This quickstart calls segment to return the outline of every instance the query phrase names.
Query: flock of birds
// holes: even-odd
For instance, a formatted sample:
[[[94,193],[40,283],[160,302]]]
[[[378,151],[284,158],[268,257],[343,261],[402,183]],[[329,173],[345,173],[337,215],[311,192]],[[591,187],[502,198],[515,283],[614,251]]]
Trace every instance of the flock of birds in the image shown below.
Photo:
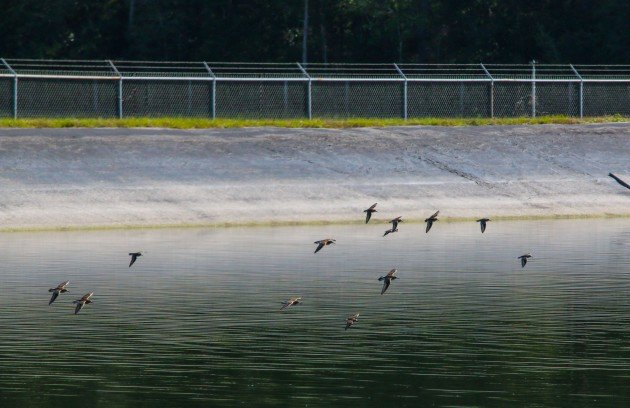
[[[78,314],[83,308],[87,304],[93,303],[92,302],[91,298],[95,292],[89,292],[73,302],[76,305],[75,308],[74,314]],[[54,288],[49,289],[49,292],[53,292],[51,298],[49,301],[49,306],[58,298],[59,294],[68,292],[67,286],[69,285],[70,281],[66,281],[61,283]],[[129,265],[130,268],[136,261],[138,257],[142,256],[142,252],[134,252],[128,254],[131,258]]]
[[[396,275],[397,269],[392,269],[385,275],[378,278],[378,281],[382,281],[381,296],[385,293],[390,286],[392,281],[397,279]],[[89,292],[80,298],[74,301],[75,309],[74,314],[78,314],[83,309],[86,304],[92,303],[91,298],[95,292]],[[48,291],[53,293],[48,305],[50,305],[57,299],[59,295],[68,291],[67,288],[70,282],[66,281],[53,288]],[[392,227],[386,230],[383,235],[384,237],[393,233],[398,232],[398,225],[403,222],[402,217],[399,216],[387,222],[392,224]],[[336,239],[327,238],[313,242],[317,245],[314,253],[317,253],[325,247],[336,243]],[[426,234],[430,231],[434,223],[438,221],[439,210],[423,221],[426,223]],[[282,302],[281,310],[299,304],[303,298],[300,297],[294,297]],[[346,320],[345,331],[358,321],[359,313],[347,316]],[[367,209],[363,211],[366,215],[365,222],[367,225],[376,209],[377,203],[375,203]],[[529,258],[533,258],[530,252],[517,257],[520,261],[521,267],[525,267]],[[487,223],[492,220],[488,218],[482,218],[475,221],[480,223],[481,234],[485,232],[487,227]],[[128,254],[131,257],[129,267],[133,265],[142,254],[142,252],[133,252]],[[630,189],[630,185],[612,173],[608,175],[615,180],[621,185]]]
[[[392,269],[384,276],[379,277],[377,281],[382,281],[381,296],[385,293],[393,280],[398,279],[395,275],[398,269]],[[393,233],[398,232],[398,225],[403,222],[402,216],[399,216],[387,222],[392,224],[392,227],[388,229],[384,232],[383,237]],[[426,224],[425,234],[429,232],[435,222],[439,221],[438,216],[440,211],[439,210],[424,220]],[[327,238],[313,242],[318,245],[313,253],[316,253],[326,246],[336,243],[336,239]],[[282,310],[286,308],[300,303],[302,297],[293,297],[288,300],[283,302]],[[369,222],[373,213],[378,212],[376,209],[377,203],[375,203],[364,211],[366,213],[365,224]],[[359,313],[347,317],[345,329],[349,328],[357,322],[359,317]],[[487,223],[492,220],[488,218],[482,218],[475,221],[480,223],[481,234],[485,232],[487,227]],[[526,265],[527,259],[532,257],[531,253],[526,253],[516,258],[520,259],[522,268]]]

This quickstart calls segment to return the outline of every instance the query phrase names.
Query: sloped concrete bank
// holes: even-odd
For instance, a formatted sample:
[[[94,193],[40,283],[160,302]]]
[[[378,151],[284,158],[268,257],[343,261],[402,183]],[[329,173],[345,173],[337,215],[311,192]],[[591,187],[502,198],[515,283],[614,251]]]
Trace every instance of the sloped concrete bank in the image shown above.
[[[444,217],[630,216],[630,192],[606,176],[610,171],[630,180],[630,124],[622,124],[467,127],[408,127],[345,129],[289,129],[263,128],[212,130],[131,129],[0,129],[0,229],[182,225],[214,225],[288,222],[361,221],[363,209],[378,201],[377,220],[400,215],[409,219],[422,219],[439,208]]]

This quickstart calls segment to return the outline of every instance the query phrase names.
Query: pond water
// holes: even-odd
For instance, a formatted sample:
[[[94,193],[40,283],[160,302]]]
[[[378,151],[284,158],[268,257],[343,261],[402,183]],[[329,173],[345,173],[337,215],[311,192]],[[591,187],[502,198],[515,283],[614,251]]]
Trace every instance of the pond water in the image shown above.
[[[436,223],[427,235],[422,224],[400,224],[398,233],[381,237],[388,225],[376,219],[367,225],[214,229],[175,229],[18,233],[0,234],[0,407],[137,406],[314,406],[559,407],[630,406],[630,219],[545,221],[494,221],[482,236],[477,223]],[[397,267],[399,277],[382,297],[378,277]],[[49,288],[70,279],[69,290],[48,307]],[[93,290],[93,302],[75,316],[72,301]],[[313,255],[315,240],[332,237],[338,242]],[[301,295],[303,303],[280,312],[281,301]],[[359,321],[346,332],[345,317],[360,312]],[[130,269],[127,252],[146,251]],[[533,257],[523,269],[516,256],[532,251]]]

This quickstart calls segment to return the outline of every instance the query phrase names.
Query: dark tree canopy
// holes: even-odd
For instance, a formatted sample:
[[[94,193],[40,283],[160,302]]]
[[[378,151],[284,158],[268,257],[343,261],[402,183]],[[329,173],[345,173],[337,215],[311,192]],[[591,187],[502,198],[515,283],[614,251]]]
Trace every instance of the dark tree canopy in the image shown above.
[[[630,0],[309,0],[308,5],[308,60],[312,62],[480,62],[524,63],[534,59],[546,63],[630,63]],[[0,0],[0,56],[14,58],[180,60],[294,62],[302,59],[304,0]]]

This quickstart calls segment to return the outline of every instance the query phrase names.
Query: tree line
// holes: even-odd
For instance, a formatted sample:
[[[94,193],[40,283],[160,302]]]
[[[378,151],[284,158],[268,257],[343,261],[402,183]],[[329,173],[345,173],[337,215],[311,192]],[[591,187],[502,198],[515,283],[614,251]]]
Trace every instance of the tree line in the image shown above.
[[[292,62],[306,60],[310,62],[379,62],[464,63],[480,62],[525,63],[533,59],[545,63],[630,63],[630,1],[626,0],[213,0],[0,0],[0,56],[7,58],[95,59],[245,61]]]

